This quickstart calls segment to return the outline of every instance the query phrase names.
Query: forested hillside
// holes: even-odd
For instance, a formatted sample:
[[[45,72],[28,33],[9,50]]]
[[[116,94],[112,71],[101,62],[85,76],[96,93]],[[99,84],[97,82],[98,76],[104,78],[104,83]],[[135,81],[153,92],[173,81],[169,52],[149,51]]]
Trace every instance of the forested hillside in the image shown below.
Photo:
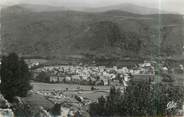
[[[148,15],[144,15],[136,14],[119,10],[113,10],[101,12],[89,12],[60,10],[54,11],[48,11],[36,12],[20,5],[16,5],[3,9],[1,13],[1,28],[2,47],[4,53],[14,51],[21,54],[26,55],[57,56],[58,57],[67,54],[89,54],[98,55],[103,54],[109,56],[146,56],[161,55],[168,56],[182,53],[183,45],[183,18],[181,15],[173,14],[166,14],[160,15],[156,14]]]

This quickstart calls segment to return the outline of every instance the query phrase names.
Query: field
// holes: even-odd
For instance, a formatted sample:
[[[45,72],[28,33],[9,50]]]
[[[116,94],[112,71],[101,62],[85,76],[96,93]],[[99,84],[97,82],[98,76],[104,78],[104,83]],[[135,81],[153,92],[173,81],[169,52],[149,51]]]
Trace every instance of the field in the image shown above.
[[[43,90],[48,91],[59,90],[64,91],[64,95],[69,96],[76,95],[84,97],[94,101],[100,97],[101,96],[108,95],[110,88],[110,86],[96,86],[94,87],[98,90],[91,91],[91,86],[88,85],[88,86],[73,84],[52,84],[44,83],[32,82],[33,88],[33,90],[38,91],[45,91]],[[67,91],[65,90],[68,89]]]
[[[47,63],[49,61],[45,59],[25,59],[26,63],[28,64],[37,63],[37,62],[41,64]]]
[[[26,104],[28,104],[35,108],[37,108],[41,106],[45,108],[45,109],[49,109],[53,107],[54,105],[55,104],[45,98],[44,96],[38,94],[32,93],[30,93],[32,94],[28,96],[24,98],[23,97],[23,102]]]
[[[62,90],[66,90],[67,87],[69,91],[70,90],[76,90],[80,87],[81,90],[91,90],[91,87],[93,87],[89,85],[85,85],[71,84],[65,84],[61,83],[51,84],[47,83],[35,82],[30,83],[33,85],[33,90],[45,90],[43,89],[48,90],[55,90],[53,89]],[[109,90],[110,88],[110,86],[96,86],[94,87],[100,90]]]

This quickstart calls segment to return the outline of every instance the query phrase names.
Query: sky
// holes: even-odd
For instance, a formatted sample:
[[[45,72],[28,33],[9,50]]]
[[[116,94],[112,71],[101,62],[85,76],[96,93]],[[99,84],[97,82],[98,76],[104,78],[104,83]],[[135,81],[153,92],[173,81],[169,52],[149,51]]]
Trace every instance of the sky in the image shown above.
[[[130,3],[146,7],[151,8],[157,8],[161,9],[165,11],[169,11],[176,12],[184,14],[184,0],[0,0],[0,5],[2,6],[7,5],[11,5],[24,3],[37,4],[43,4],[55,6],[69,6],[84,7],[82,6],[89,7],[97,7],[113,5],[117,4],[126,3]]]

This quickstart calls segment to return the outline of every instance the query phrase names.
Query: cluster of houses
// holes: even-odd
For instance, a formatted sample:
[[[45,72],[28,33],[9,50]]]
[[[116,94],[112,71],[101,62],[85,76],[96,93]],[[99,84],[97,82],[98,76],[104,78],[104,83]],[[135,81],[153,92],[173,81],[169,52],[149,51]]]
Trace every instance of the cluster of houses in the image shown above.
[[[38,75],[43,72],[48,74],[49,76],[49,81],[47,82],[54,83],[62,82],[67,83],[71,83],[87,85],[122,85],[126,86],[128,81],[131,79],[138,79],[140,78],[146,80],[151,80],[154,78],[155,72],[154,68],[151,63],[146,62],[144,63],[139,65],[133,68],[121,67],[120,68],[116,66],[111,67],[99,66],[70,66],[66,65],[54,66],[48,66],[40,68],[37,69],[33,71],[35,75],[34,75],[36,79]]]

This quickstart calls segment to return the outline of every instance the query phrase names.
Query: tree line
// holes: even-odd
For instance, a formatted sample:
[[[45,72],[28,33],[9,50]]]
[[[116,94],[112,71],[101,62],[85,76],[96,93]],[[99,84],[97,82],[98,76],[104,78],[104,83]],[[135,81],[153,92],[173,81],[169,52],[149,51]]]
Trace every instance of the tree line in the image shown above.
[[[97,102],[90,104],[89,111],[91,115],[95,117],[98,116],[162,116],[176,114],[177,110],[182,107],[182,106],[184,99],[184,88],[182,87],[178,87],[171,85],[165,85],[160,83],[158,84],[151,84],[147,82],[135,82],[131,81],[131,82],[124,92],[122,93],[120,89],[116,89],[115,87],[111,87],[109,95],[107,97],[101,96],[98,100]],[[168,107],[167,108],[169,102],[173,102],[177,104],[177,106],[172,108],[167,109]]]

